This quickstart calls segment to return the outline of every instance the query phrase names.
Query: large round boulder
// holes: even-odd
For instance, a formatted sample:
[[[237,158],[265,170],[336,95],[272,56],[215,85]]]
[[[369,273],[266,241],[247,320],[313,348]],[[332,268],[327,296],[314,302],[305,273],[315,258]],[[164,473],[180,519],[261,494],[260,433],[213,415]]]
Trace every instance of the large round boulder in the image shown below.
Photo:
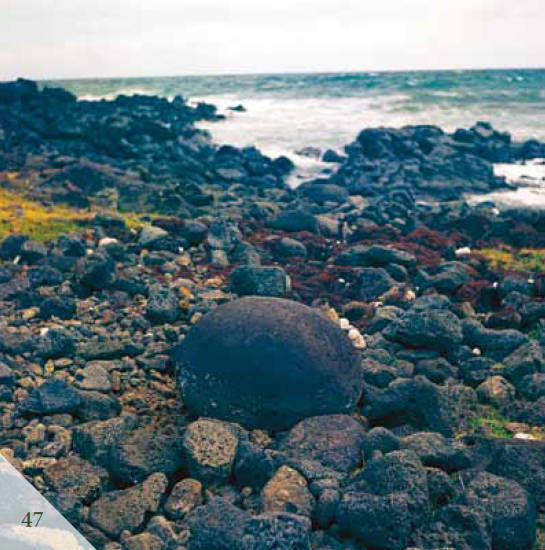
[[[319,312],[299,303],[283,299],[252,296],[227,303],[208,313],[192,328],[182,343],[175,351],[178,378],[186,407],[196,415],[214,417],[239,423],[249,428],[280,430],[289,428],[303,418],[349,411],[354,407],[362,391],[362,382],[359,355],[343,331]]]

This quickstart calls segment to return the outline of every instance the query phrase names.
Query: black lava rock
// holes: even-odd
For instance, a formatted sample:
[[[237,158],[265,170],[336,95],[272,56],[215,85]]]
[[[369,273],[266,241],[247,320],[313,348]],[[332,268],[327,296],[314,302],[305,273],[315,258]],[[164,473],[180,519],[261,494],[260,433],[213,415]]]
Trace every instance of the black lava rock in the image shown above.
[[[191,330],[175,353],[179,381],[186,405],[195,415],[215,417],[240,423],[250,428],[285,429],[305,417],[350,411],[360,396],[362,388],[359,356],[343,331],[316,311],[298,303],[274,298],[247,297],[221,306],[205,315]]]

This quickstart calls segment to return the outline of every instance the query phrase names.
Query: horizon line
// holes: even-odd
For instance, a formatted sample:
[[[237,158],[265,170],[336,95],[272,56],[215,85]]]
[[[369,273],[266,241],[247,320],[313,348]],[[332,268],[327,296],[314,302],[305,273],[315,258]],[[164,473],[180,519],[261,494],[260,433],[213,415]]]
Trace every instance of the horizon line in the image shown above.
[[[172,78],[226,77],[273,76],[298,75],[333,75],[346,74],[350,75],[398,73],[422,73],[473,72],[518,71],[545,70],[545,66],[536,67],[526,66],[518,67],[479,67],[427,69],[386,69],[374,70],[370,69],[344,70],[300,71],[295,70],[289,71],[255,72],[230,72],[220,73],[208,72],[198,73],[156,74],[133,76],[97,76],[65,77],[30,78],[22,76],[14,78],[0,80],[0,82],[7,82],[22,78],[39,82],[77,81],[104,80],[126,80]]]

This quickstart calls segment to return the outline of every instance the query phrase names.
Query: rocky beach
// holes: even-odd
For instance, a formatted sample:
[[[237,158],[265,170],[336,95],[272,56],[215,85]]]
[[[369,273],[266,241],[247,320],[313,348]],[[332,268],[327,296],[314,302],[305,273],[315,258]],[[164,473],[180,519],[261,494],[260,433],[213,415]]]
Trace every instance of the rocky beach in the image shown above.
[[[493,166],[545,159],[545,142],[518,139],[484,121],[450,132],[431,125],[363,128],[342,150],[306,150],[328,168],[295,188],[287,184],[296,167],[287,155],[271,158],[257,148],[216,143],[209,130],[225,116],[211,104],[139,94],[98,101],[82,100],[65,90],[21,79],[0,84],[0,454],[27,478],[97,550],[528,550],[545,548],[545,209],[469,201],[469,197],[514,190],[517,185],[496,174]]]

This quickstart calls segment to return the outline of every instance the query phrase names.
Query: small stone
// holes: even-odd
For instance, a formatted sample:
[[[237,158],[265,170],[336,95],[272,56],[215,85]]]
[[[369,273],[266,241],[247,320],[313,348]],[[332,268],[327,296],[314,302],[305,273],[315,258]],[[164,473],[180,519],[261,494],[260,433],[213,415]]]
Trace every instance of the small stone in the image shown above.
[[[202,486],[200,482],[194,479],[186,478],[175,485],[171,492],[165,505],[165,512],[168,517],[174,520],[181,519],[197,506],[201,505],[203,501],[202,494]]]
[[[80,372],[79,378],[80,378],[76,384],[80,389],[87,390],[92,390],[106,392],[110,391],[112,388],[112,383],[108,371],[99,364],[90,364]]]
[[[106,494],[92,504],[89,515],[89,522],[100,529],[110,537],[118,537],[126,529],[132,531],[142,526],[146,518],[146,514],[156,512],[169,482],[164,474],[158,473],[152,475],[141,484],[124,490],[110,492]]]
[[[155,286],[150,291],[146,311],[146,316],[149,321],[155,324],[172,323],[178,319],[180,313],[180,309],[178,304],[178,300],[175,294],[166,286]]]
[[[479,399],[482,403],[498,407],[507,404],[515,398],[516,390],[514,386],[501,376],[491,376],[479,385],[476,390]]]
[[[282,466],[265,486],[262,491],[261,495],[265,512],[287,512],[310,517],[314,504],[314,499],[308,489],[307,481],[295,470],[287,466]]]
[[[219,481],[227,479],[230,475],[235,459],[238,443],[238,439],[233,430],[228,424],[219,421],[200,419],[189,425],[185,433],[183,443],[188,468],[191,475],[198,479],[208,481]]]
[[[129,537],[123,540],[122,547],[123,550],[162,550],[164,547],[162,540],[156,536],[149,533],[140,533],[140,534]]]

